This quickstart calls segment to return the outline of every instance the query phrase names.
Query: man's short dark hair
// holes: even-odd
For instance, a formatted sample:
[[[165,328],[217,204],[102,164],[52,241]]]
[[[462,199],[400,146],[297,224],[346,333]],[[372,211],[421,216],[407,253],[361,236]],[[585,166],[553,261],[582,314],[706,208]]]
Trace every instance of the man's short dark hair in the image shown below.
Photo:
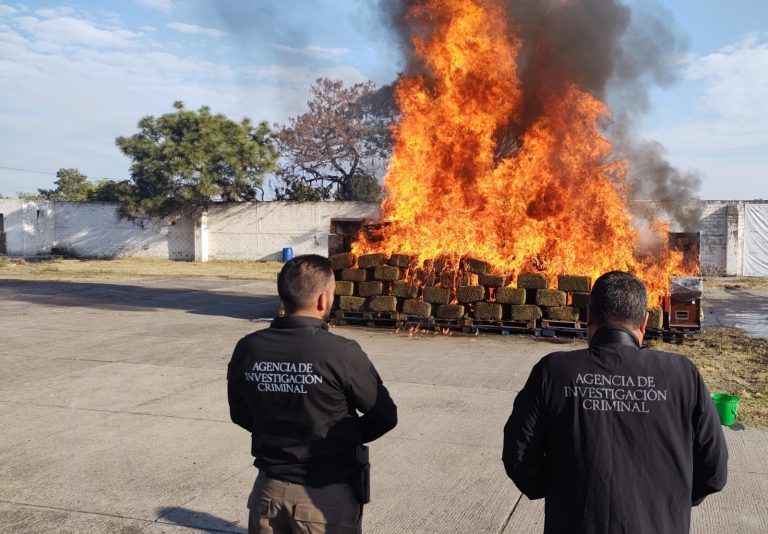
[[[600,276],[593,285],[590,297],[590,321],[598,325],[605,325],[619,323],[635,328],[639,328],[645,319],[647,311],[647,292],[643,282],[629,273],[618,271],[611,271]]]
[[[334,277],[330,260],[320,255],[309,254],[297,256],[285,263],[278,276],[278,293],[286,310],[290,313],[311,305],[313,300],[319,292],[323,291]]]

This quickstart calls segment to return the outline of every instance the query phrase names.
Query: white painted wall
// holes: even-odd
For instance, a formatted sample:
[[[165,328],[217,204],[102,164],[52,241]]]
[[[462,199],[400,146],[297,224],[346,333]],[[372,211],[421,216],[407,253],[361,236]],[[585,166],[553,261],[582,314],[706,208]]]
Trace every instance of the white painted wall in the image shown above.
[[[54,247],[68,250],[77,257],[106,258],[125,256],[150,257],[180,260],[193,260],[195,248],[194,243],[194,223],[188,219],[182,218],[174,224],[160,224],[148,221],[142,224],[120,217],[118,203],[104,202],[57,202],[55,204],[55,214]]]
[[[54,206],[52,202],[42,201],[24,201],[16,199],[0,199],[0,211],[3,215],[4,221],[4,230],[6,237],[6,251],[8,256],[28,256],[48,253],[52,247],[54,236]]]
[[[332,218],[377,218],[379,214],[379,204],[356,202],[257,202],[249,203],[214,204],[208,209],[209,253],[210,259],[231,260],[281,260],[283,247],[292,247],[295,255],[312,253],[328,255],[328,241]]]

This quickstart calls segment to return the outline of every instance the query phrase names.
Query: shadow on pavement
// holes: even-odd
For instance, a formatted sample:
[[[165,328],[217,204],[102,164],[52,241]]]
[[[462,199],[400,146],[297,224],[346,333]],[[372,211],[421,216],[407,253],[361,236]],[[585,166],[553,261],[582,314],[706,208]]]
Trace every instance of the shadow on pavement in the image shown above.
[[[161,518],[163,523],[168,523],[184,527],[194,528],[209,533],[234,533],[243,534],[247,533],[247,529],[236,526],[230,522],[210,514],[181,507],[164,507],[156,510],[158,516],[157,523]]]
[[[21,281],[16,280],[0,280],[0,300],[17,300],[52,307],[85,307],[104,310],[133,311],[160,309],[172,309],[186,311],[193,314],[221,316],[243,319],[265,318],[274,317],[279,306],[279,297],[270,295],[249,295],[240,293],[236,294],[193,289],[157,288],[115,283]]]

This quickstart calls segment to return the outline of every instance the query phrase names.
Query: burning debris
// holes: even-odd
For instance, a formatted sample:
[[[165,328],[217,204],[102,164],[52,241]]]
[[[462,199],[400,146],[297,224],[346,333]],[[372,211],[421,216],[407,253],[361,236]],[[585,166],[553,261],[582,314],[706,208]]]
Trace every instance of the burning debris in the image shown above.
[[[394,92],[402,116],[394,131],[394,151],[385,180],[386,198],[381,209],[384,222],[361,233],[351,249],[358,257],[357,271],[348,265],[340,279],[361,284],[373,278],[383,282],[382,292],[395,281],[393,268],[402,270],[399,281],[419,286],[421,312],[428,303],[433,315],[497,317],[500,304],[503,316],[527,320],[570,320],[584,306],[585,282],[613,269],[633,272],[646,283],[652,306],[661,306],[673,274],[696,274],[698,267],[684,263],[682,254],[666,245],[667,224],[654,218],[641,232],[660,238],[643,240],[656,246],[640,248],[640,232],[627,207],[632,190],[626,158],[621,158],[605,133],[613,118],[604,100],[608,81],[616,78],[629,87],[651,68],[653,50],[643,59],[615,46],[632,21],[629,8],[613,0],[554,0],[507,2],[500,0],[412,0],[392,3],[398,26],[409,54],[407,69]],[[381,266],[385,257],[391,259],[388,271]],[[523,289],[525,302],[517,303]],[[359,272],[374,267],[372,274]]]
[[[330,256],[334,267],[351,266],[335,269],[336,285],[333,321],[338,325],[353,324],[390,327],[398,329],[407,328],[409,332],[428,329],[445,333],[454,331],[471,332],[525,333],[535,335],[566,335],[581,337],[585,336],[592,279],[586,276],[558,275],[554,286],[550,287],[550,279],[539,273],[521,273],[516,277],[500,275],[478,274],[492,267],[488,263],[466,258],[454,264],[448,257],[420,263],[413,256],[406,265],[402,255],[395,254],[388,258],[380,253],[358,256],[346,253]],[[700,278],[674,278],[671,295],[664,299],[665,308],[654,306],[649,309],[648,329],[651,336],[664,337],[674,332],[696,331],[700,328]]]

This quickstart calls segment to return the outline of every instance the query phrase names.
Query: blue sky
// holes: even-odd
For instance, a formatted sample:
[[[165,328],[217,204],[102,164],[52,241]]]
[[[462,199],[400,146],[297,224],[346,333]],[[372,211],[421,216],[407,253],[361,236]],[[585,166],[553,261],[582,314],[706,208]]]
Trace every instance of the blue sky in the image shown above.
[[[331,0],[117,0],[113,2],[77,1],[0,2],[0,194],[7,196],[51,186],[57,168],[74,166],[94,178],[127,179],[129,162],[114,145],[114,137],[133,134],[140,116],[170,112],[173,100],[181,99],[191,108],[207,105],[232,117],[281,122],[304,109],[308,87],[315,78],[325,76],[352,82],[371,79],[378,83],[390,81],[400,69],[398,54],[378,20],[372,0],[339,1]],[[702,199],[768,198],[768,4],[763,0],[662,0],[662,7],[668,10],[689,43],[689,54],[681,60],[678,84],[651,92],[651,111],[638,123],[644,135],[665,145],[670,160],[680,168],[697,170],[703,175]],[[40,171],[36,173],[2,167]]]

